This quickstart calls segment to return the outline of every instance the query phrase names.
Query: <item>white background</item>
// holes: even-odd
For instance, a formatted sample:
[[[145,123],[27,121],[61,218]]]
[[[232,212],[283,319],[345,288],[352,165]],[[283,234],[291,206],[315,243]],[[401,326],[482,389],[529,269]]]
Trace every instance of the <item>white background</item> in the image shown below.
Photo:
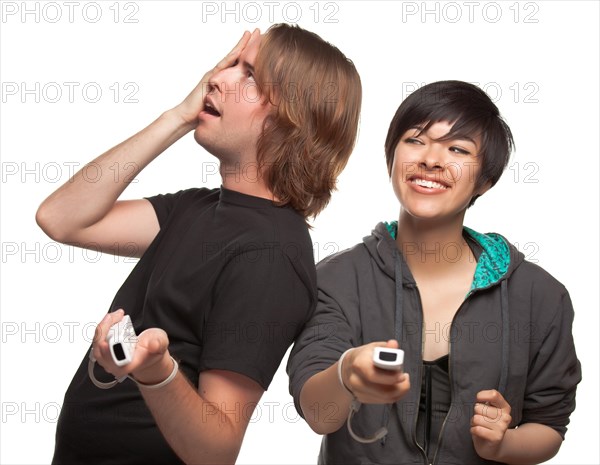
[[[389,123],[399,103],[415,85],[443,79],[457,79],[479,83],[493,97],[514,132],[518,148],[502,180],[468,212],[466,224],[479,231],[499,231],[569,288],[577,315],[573,329],[584,374],[567,438],[552,464],[598,464],[598,174],[598,31],[599,5],[596,1],[478,2],[321,2],[227,3],[230,13],[222,18],[222,2],[109,2],[88,2],[2,2],[1,51],[2,94],[1,127],[1,241],[2,249],[1,304],[2,332],[1,373],[1,464],[47,464],[52,457],[55,423],[64,392],[89,343],[94,323],[101,318],[134,262],[53,244],[36,225],[33,217],[40,202],[70,176],[70,172],[148,124],[162,112],[178,103],[198,81],[237,41],[244,29],[266,28],[273,22],[296,22],[338,46],[355,63],[362,78],[364,93],[359,142],[329,207],[314,223],[313,238],[317,260],[360,241],[379,220],[394,220],[399,208],[386,175],[383,145]],[[287,389],[287,378],[282,365],[247,433],[238,463],[315,463],[320,440],[295,413]],[[212,174],[215,162],[188,135],[152,164],[124,194],[127,199],[203,185],[218,187],[220,178]],[[40,13],[21,14],[24,8]]]

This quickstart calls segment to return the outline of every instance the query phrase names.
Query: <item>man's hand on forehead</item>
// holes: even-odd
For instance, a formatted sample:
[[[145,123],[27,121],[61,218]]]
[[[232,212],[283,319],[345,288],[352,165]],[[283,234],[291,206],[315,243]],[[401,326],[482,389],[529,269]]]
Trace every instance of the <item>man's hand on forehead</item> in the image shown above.
[[[206,73],[201,80],[192,91],[184,100],[184,101],[174,108],[175,111],[187,126],[188,124],[192,130],[198,125],[199,121],[198,116],[203,109],[206,95],[210,90],[209,79],[216,73],[233,65],[251,40],[256,40],[256,37],[260,37],[260,29],[255,29],[252,33],[245,31],[239,41],[227,55],[221,60],[217,64],[214,68]]]

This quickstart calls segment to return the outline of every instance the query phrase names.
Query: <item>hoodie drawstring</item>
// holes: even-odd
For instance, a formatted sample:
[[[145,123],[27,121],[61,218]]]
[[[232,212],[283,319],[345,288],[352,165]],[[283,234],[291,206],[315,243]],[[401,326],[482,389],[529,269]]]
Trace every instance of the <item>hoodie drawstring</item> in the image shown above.
[[[394,329],[394,339],[400,343],[402,337],[403,321],[403,283],[402,264],[399,251],[396,249],[394,254],[395,256],[395,306]],[[389,418],[392,405],[388,405],[384,410],[382,416],[382,424],[387,425]],[[387,435],[381,439],[381,446],[385,445]]]
[[[510,327],[508,303],[507,278],[501,281],[501,308],[502,328],[501,369],[500,378],[498,386],[498,390],[504,397],[506,388],[508,375],[508,366],[510,342]]]
[[[396,292],[395,301],[395,330],[394,337],[399,342],[401,341],[403,320],[403,284],[402,265],[399,251],[395,250],[395,288]]]

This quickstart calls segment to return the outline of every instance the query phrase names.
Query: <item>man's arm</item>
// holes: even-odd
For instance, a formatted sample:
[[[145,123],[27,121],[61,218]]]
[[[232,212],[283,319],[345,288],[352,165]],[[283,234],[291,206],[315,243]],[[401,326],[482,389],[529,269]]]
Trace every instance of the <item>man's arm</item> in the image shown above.
[[[103,252],[114,254],[131,250],[130,243],[135,243],[135,256],[141,256],[159,231],[159,225],[153,208],[148,200],[116,201],[131,181],[145,167],[171,145],[197,126],[199,114],[202,108],[209,78],[214,73],[233,64],[251,37],[246,31],[238,44],[215,68],[207,73],[196,87],[181,104],[163,114],[146,128],[100,156],[84,167],[43,202],[36,213],[36,221],[45,233],[56,241],[84,247],[92,247]],[[91,182],[86,181],[88,168],[101,173],[111,173]],[[116,177],[114,170],[115,165],[120,170]]]
[[[224,370],[208,370],[200,374],[197,392],[182,373],[178,373],[170,383],[156,390],[140,386],[140,390],[163,435],[178,456],[186,463],[201,464],[234,463],[239,452],[244,434],[255,406],[264,391],[258,383],[243,375]],[[122,310],[107,314],[97,328],[94,344],[94,356],[104,369],[118,377],[131,373],[138,382],[149,385],[159,383],[168,378],[174,367],[168,349],[169,339],[163,330],[155,328],[148,329],[139,335],[133,361],[125,367],[117,367],[112,360],[105,336],[113,325],[121,320],[124,314]]]
[[[238,455],[246,429],[255,407],[264,391],[258,383],[243,375],[229,371],[219,370],[211,370],[200,373],[198,392],[194,389],[181,373],[170,384],[159,390],[140,389],[145,401],[152,413],[162,434],[173,449],[184,462],[196,464],[234,464]]]
[[[100,156],[84,167],[40,205],[36,215],[36,221],[45,233],[56,241],[85,247],[91,245],[105,253],[124,251],[126,247],[115,247],[115,243],[123,246],[127,243],[135,243],[135,256],[141,256],[159,231],[159,224],[152,205],[145,199],[117,202],[118,198],[135,176],[146,166],[168,147],[191,129],[183,124],[172,111],[165,113],[143,130]],[[86,169],[93,169],[106,174],[92,182],[87,181]],[[112,176],[115,165],[121,171],[118,176]]]

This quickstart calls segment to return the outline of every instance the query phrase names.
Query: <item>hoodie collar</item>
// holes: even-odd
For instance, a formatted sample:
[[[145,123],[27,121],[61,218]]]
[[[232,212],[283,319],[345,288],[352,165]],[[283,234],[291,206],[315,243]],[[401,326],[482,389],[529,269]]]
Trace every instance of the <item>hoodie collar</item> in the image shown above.
[[[482,247],[482,252],[478,258],[477,265],[470,291],[470,293],[476,290],[486,288],[494,285],[501,281],[507,274],[511,263],[510,248],[507,242],[501,235],[493,233],[483,234],[475,231],[467,227],[463,227],[464,231],[478,243]]]
[[[463,233],[477,260],[477,265],[469,294],[475,291],[493,286],[509,276],[514,268],[523,260],[523,255],[510,245],[504,237],[496,233],[479,233],[468,227],[463,227]],[[393,278],[395,274],[394,269],[394,252],[398,249],[395,241],[397,233],[397,221],[379,223],[373,231],[371,236],[367,236],[363,240],[369,251],[384,272]],[[402,256],[402,275],[404,284],[415,284],[414,279]]]

